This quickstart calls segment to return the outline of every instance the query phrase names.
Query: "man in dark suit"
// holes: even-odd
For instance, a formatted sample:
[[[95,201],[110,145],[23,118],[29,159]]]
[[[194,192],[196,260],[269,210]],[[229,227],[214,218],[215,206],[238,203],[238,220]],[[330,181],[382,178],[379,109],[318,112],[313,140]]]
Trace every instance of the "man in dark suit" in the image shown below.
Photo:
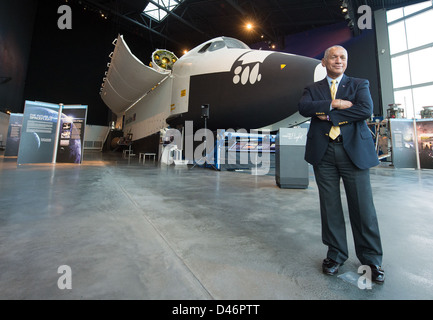
[[[328,248],[327,256],[322,265],[322,269],[325,274],[334,275],[348,258],[346,231],[340,192],[340,178],[343,182],[347,199],[350,221],[354,239],[356,254],[362,265],[370,265],[372,280],[377,283],[384,283],[385,275],[382,267],[382,247],[370,181],[369,168],[379,164],[372,137],[365,120],[373,114],[373,106],[368,80],[349,77],[344,74],[347,67],[348,53],[342,46],[335,46],[326,50],[321,64],[327,69],[327,78],[306,87],[298,106],[300,114],[306,117],[312,117],[307,137],[305,160],[313,166],[319,193],[322,228],[322,241]]]

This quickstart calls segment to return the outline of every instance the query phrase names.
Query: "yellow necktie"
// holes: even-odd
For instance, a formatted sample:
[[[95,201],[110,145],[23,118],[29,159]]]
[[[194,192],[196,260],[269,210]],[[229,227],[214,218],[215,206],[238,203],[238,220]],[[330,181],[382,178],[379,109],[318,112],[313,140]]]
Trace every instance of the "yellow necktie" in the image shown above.
[[[332,126],[330,131],[329,133],[329,137],[334,140],[336,138],[340,135],[340,127],[338,126]],[[336,96],[337,89],[336,84],[336,80],[332,80],[331,91],[331,96],[332,100],[334,100]]]

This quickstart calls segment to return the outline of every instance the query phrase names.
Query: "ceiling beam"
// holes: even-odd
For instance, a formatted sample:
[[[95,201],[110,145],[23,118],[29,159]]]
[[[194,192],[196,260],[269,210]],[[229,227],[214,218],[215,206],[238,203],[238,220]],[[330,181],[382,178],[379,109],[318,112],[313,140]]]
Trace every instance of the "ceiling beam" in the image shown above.
[[[193,29],[202,34],[206,34],[204,32],[181,17],[177,15],[163,6],[151,0],[148,2],[151,3],[160,9],[163,10],[169,15],[173,17],[189,27]]]
[[[138,21],[118,12],[117,12],[113,9],[93,0],[85,0],[82,2],[86,2],[106,12],[111,15],[119,17],[128,22],[138,26],[151,32],[165,39],[178,45],[182,45],[179,42],[143,24]]]

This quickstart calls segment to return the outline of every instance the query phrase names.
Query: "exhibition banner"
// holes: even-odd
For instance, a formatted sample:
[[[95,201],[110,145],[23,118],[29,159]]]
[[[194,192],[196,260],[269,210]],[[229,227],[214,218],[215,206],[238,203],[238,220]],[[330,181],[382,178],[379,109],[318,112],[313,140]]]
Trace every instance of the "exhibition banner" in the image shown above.
[[[18,155],[18,164],[33,163],[55,163],[54,153],[54,149],[57,143],[58,122],[61,106],[57,104],[53,104],[41,102],[26,101],[25,104],[22,129]]]
[[[63,104],[50,104],[52,103],[26,101],[22,123],[21,138],[19,143],[18,160],[18,164],[33,163],[54,163],[58,162],[69,163],[81,163],[84,143],[84,131],[86,123],[87,110],[87,106],[77,105],[64,106]]]
[[[84,144],[84,131],[86,126],[87,106],[77,105],[79,106],[64,105],[62,111],[60,125],[60,134],[57,149],[57,155],[56,162],[67,163],[82,163]]]
[[[433,119],[416,119],[414,124],[414,120],[408,119],[390,119],[390,125],[392,148],[392,159],[393,165],[397,168],[417,168],[417,163],[419,160],[420,168],[425,169],[433,169]]]
[[[12,113],[10,115],[7,135],[6,146],[4,156],[17,157],[19,148],[22,126],[23,118],[23,114],[19,113]]]
[[[413,120],[407,119],[390,119],[390,129],[391,135],[392,149],[391,153],[393,165],[397,168],[416,168],[417,166],[416,154],[414,138],[415,135],[414,132]]]
[[[417,121],[417,133],[419,148],[419,154],[420,164],[421,168],[429,169],[433,169],[433,119],[421,119]]]

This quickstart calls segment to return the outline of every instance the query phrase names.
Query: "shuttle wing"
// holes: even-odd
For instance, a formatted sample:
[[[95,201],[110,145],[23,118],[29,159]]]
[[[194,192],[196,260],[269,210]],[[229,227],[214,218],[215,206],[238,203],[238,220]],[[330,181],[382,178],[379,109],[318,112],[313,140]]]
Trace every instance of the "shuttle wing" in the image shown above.
[[[102,99],[109,108],[116,114],[122,114],[142,97],[170,74],[169,72],[159,72],[154,69],[143,64],[138,58],[134,56],[125,42],[121,34],[115,41],[115,49],[111,56],[111,61],[109,64],[109,69],[102,85],[101,94]]]

